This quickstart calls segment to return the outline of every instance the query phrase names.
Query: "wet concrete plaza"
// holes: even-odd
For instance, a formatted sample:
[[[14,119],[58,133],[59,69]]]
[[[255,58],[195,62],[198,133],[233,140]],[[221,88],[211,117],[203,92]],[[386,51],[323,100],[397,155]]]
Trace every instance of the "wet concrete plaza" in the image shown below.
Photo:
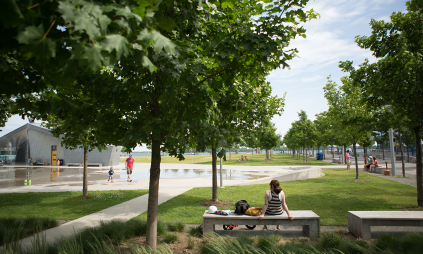
[[[83,176],[83,167],[62,167],[35,166],[31,167],[19,166],[4,166],[0,168],[0,193],[24,192],[79,191],[82,189]],[[108,175],[109,167],[88,167],[88,183],[90,190],[134,189],[148,189],[150,173],[150,164],[144,163],[135,163],[131,178],[132,182],[127,182],[128,176],[123,162],[115,167],[114,183],[108,182]],[[299,173],[303,174],[311,170],[316,170],[311,167],[290,167],[268,166],[264,167],[232,166],[224,166],[222,173],[222,181],[224,186],[243,184],[250,184],[268,182],[273,178]],[[202,187],[207,187],[212,185],[212,170],[211,165],[189,164],[161,164],[160,183],[161,187],[181,186]],[[220,183],[220,171],[218,167],[218,183]],[[303,179],[309,178],[309,175],[299,177]],[[318,176],[315,175],[310,178]]]

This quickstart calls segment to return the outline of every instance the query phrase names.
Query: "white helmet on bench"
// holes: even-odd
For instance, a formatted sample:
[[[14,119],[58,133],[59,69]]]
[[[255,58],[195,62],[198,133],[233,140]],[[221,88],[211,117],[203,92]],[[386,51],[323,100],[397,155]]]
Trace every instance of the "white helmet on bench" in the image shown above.
[[[213,214],[216,210],[217,212],[217,207],[215,206],[210,206],[208,209],[208,213]]]

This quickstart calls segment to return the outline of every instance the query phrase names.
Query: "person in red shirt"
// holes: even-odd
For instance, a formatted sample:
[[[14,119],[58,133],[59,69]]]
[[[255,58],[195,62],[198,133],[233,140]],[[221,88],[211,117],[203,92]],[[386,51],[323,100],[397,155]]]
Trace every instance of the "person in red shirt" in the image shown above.
[[[131,178],[130,180],[130,175],[132,174],[134,159],[132,157],[132,153],[131,155],[130,153],[129,158],[126,159],[125,166],[127,170],[128,179],[127,180],[128,182],[132,182]]]
[[[351,155],[349,154],[349,150],[347,150],[346,153],[347,170],[348,171],[352,171],[350,170],[351,160]]]
[[[372,169],[375,169],[377,165],[378,166],[379,166],[378,163],[377,159],[374,157],[374,164],[369,166],[371,167],[370,168],[369,172],[372,172]]]

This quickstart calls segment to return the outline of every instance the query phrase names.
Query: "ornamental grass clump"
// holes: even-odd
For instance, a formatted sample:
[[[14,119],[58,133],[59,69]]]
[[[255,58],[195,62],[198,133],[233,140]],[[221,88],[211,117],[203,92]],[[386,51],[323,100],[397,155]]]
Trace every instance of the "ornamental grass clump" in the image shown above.
[[[188,234],[191,236],[196,237],[197,237],[201,238],[203,235],[203,228],[201,224],[200,226],[194,227],[190,227]]]
[[[402,237],[398,237],[387,234],[382,235],[375,241],[375,246],[382,251],[389,251],[395,254],[405,253],[410,254],[418,253],[422,253],[423,247],[423,235],[416,233],[409,233]]]
[[[172,232],[183,232],[185,229],[185,224],[181,222],[172,222],[167,224],[167,229]]]

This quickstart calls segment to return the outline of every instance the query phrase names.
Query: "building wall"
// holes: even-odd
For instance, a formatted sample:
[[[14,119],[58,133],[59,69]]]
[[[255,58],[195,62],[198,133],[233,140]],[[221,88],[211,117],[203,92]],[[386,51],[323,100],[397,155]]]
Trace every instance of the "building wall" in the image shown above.
[[[10,162],[14,161],[19,162],[25,162],[26,158],[27,148],[27,129],[23,129],[8,138],[3,140],[0,144],[1,151],[0,152],[3,158],[7,157]]]
[[[101,163],[105,166],[110,166],[119,164],[120,147],[110,146],[109,145],[109,149],[100,151],[96,149],[88,153],[88,163]],[[84,156],[84,152],[82,148],[71,150],[66,148],[64,153],[65,163],[82,163]]]
[[[48,163],[50,166],[52,161],[51,152],[51,146],[55,145],[57,148],[57,158],[62,160],[65,156],[64,152],[65,148],[61,144],[61,139],[53,137],[53,136],[45,133],[30,129],[29,128],[28,133],[30,156],[32,159],[36,159],[40,162],[45,163],[47,158]]]

